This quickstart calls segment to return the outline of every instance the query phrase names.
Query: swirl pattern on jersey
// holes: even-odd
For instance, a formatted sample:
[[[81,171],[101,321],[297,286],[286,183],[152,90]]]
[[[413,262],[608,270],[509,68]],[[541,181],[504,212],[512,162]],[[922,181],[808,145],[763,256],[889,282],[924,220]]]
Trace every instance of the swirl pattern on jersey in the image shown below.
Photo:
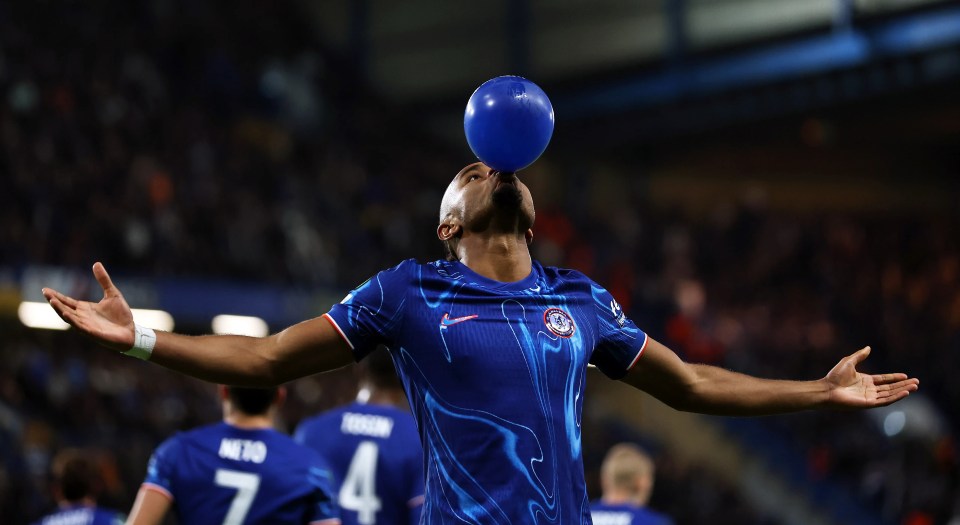
[[[580,273],[541,268],[536,262],[530,277],[516,283],[500,283],[477,275],[460,263],[440,261],[423,265],[408,261],[369,280],[329,313],[362,358],[374,343],[384,342],[390,349],[408,395],[424,447],[427,479],[423,523],[532,524],[589,523],[588,502],[582,467],[581,418],[587,365],[598,348],[603,348],[602,369],[609,374],[623,372],[637,353],[638,330],[630,324],[625,329],[618,325],[609,305],[610,295]],[[552,321],[574,325],[551,328],[545,313],[552,310],[556,316]]]

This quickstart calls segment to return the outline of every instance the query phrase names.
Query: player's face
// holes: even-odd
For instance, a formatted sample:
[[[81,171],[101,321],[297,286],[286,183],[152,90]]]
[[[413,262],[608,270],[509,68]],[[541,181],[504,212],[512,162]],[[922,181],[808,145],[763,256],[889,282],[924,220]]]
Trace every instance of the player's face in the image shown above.
[[[459,172],[447,188],[441,207],[441,223],[451,218],[458,220],[464,229],[486,230],[495,220],[501,224],[515,224],[519,233],[524,233],[534,224],[535,212],[532,197],[528,188],[515,174],[498,172],[480,162],[469,165]]]

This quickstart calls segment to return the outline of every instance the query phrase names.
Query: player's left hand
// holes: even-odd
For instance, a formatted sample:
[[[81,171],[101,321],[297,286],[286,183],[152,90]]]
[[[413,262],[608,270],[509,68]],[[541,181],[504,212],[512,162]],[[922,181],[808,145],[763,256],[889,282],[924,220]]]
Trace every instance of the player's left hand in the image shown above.
[[[858,372],[856,368],[870,353],[871,348],[867,346],[841,360],[822,380],[828,385],[829,393],[828,405],[837,408],[868,408],[886,406],[906,397],[919,389],[919,380],[902,373],[895,373],[871,375]]]

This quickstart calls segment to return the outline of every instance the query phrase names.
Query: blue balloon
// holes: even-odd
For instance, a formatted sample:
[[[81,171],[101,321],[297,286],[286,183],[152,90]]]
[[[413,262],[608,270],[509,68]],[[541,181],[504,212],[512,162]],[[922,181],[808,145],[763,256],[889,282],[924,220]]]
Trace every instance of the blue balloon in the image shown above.
[[[531,81],[519,76],[500,76],[487,81],[477,88],[468,101],[464,116],[464,129],[469,146],[478,159],[495,170],[506,172],[518,171],[532,164],[545,150],[552,136],[554,125],[554,112],[550,101],[542,89]]]

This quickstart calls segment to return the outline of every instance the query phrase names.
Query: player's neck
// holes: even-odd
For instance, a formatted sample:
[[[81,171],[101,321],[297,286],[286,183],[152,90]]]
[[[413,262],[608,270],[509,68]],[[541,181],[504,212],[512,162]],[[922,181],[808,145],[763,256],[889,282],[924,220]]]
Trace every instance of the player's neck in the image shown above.
[[[399,407],[397,408],[403,408],[407,405],[405,396],[402,391],[398,391],[393,389],[387,389],[383,388],[379,389],[375,388],[369,388],[370,393],[369,396],[366,400],[366,403],[370,404]]]
[[[618,491],[613,491],[605,492],[601,498],[602,502],[609,505],[634,505],[640,507],[645,506],[645,502],[641,500],[638,496],[630,492]]]
[[[226,414],[224,418],[224,422],[232,426],[243,429],[268,429],[273,428],[273,419],[271,414],[255,415],[250,415],[234,410]]]
[[[522,280],[530,274],[532,267],[532,261],[526,240],[523,235],[507,234],[505,235],[465,235],[460,241],[457,248],[460,261],[473,271],[487,278],[502,282],[514,282]]]

